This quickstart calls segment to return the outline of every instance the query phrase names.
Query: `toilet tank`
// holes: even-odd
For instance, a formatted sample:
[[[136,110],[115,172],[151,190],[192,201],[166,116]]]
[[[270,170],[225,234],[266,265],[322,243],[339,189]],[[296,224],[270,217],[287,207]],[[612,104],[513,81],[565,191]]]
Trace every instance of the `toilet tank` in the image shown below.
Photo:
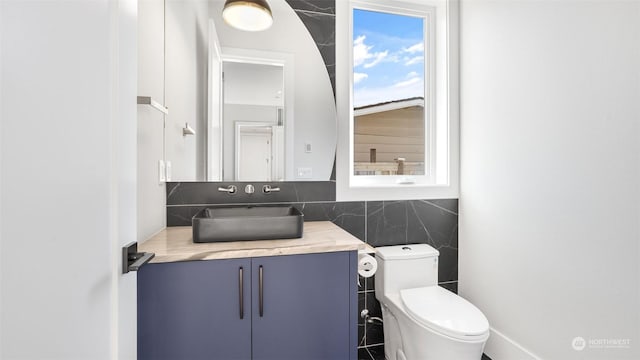
[[[375,290],[377,299],[383,299],[383,294],[392,294],[399,293],[400,289],[405,289],[437,285],[438,281],[438,260],[439,252],[431,246],[424,244],[410,244],[408,245],[388,246],[376,248],[376,259],[378,263],[378,269],[375,275]]]

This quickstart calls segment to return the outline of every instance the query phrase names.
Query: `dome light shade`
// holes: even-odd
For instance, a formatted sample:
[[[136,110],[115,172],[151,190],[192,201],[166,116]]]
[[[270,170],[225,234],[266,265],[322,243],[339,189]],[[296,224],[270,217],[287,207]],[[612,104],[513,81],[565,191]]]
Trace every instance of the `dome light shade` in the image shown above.
[[[262,31],[267,29],[273,24],[273,19],[271,10],[266,0],[227,0],[225,3],[222,14],[223,18],[227,24],[235,28],[246,31]]]

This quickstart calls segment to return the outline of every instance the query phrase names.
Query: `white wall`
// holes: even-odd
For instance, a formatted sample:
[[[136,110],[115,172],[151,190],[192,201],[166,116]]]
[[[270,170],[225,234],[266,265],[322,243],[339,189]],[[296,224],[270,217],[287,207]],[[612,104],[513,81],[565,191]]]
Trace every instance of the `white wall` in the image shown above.
[[[137,213],[138,233],[137,237],[138,241],[144,241],[165,227],[166,221],[166,191],[165,184],[159,182],[158,167],[158,162],[164,159],[164,114],[146,105],[137,105],[137,197],[138,209]],[[137,38],[138,42],[137,81],[138,96],[150,96],[160,103],[165,104],[164,83],[164,19],[165,15],[164,2],[152,0],[139,0],[138,5],[138,15]]]
[[[0,2],[0,199],[0,294],[0,359],[135,359],[135,275],[120,275],[120,246],[135,239],[136,178],[135,167],[135,45],[136,2],[132,0],[120,1],[30,1],[6,0]]]
[[[207,76],[208,46],[208,2],[203,0],[166,0],[166,51],[165,55],[166,69],[166,104],[169,109],[167,117],[165,139],[166,160],[172,162],[172,181],[205,181],[206,147],[207,94],[208,80]],[[196,136],[182,136],[186,121],[196,132]]]
[[[545,359],[640,359],[640,276],[639,272],[640,202],[640,1],[504,1],[463,1],[461,9],[461,123],[462,161],[460,211],[460,293],[479,307],[487,316],[494,331],[485,351],[495,360],[538,357]],[[631,349],[585,349],[579,353],[571,348],[572,339],[579,336],[585,339],[630,339]]]
[[[284,107],[284,97],[283,93],[284,83],[284,74],[282,66],[233,62],[225,62],[223,65],[224,77],[224,104],[241,104]]]

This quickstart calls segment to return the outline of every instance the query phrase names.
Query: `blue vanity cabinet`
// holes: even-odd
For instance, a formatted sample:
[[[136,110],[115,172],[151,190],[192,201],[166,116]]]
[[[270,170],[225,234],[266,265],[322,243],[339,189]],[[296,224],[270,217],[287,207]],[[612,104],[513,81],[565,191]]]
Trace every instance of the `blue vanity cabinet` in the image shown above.
[[[356,251],[252,258],[253,323],[252,328],[253,350],[253,360],[315,360],[347,360],[356,358],[355,333],[358,319],[353,316],[357,310],[356,269]]]
[[[262,257],[227,260],[213,260],[150,264],[142,266],[138,274],[138,360],[152,359],[289,360],[327,360],[357,360],[357,251],[340,252]]]
[[[196,261],[150,264],[142,266],[138,273],[138,360],[185,359],[195,360],[202,359],[234,359],[245,360],[251,358],[251,318],[250,285],[251,259],[234,259],[232,260]],[[244,314],[241,319],[240,300],[244,300],[243,305]],[[243,294],[240,293],[241,272]]]

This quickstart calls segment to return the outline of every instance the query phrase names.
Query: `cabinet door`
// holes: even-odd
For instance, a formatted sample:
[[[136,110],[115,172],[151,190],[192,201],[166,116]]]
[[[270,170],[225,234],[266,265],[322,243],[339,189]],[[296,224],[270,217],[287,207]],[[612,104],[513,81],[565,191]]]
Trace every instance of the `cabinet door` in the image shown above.
[[[150,359],[187,359],[191,360],[204,359],[239,359],[246,360],[251,358],[250,259],[197,261],[155,264],[148,264],[142,267],[138,274],[138,360]],[[240,318],[240,268],[243,272],[243,319]]]
[[[351,324],[350,307],[353,298],[350,294],[352,289],[355,295],[355,287],[350,288],[350,282],[355,282],[355,273],[350,270],[350,253],[346,252],[254,258],[252,262],[252,310],[253,324],[252,331],[254,360],[298,360],[329,359],[334,360],[349,359],[355,351],[355,345],[351,347],[350,334],[357,322]],[[260,303],[260,288],[262,288],[262,314]],[[259,278],[262,272],[262,286]]]

